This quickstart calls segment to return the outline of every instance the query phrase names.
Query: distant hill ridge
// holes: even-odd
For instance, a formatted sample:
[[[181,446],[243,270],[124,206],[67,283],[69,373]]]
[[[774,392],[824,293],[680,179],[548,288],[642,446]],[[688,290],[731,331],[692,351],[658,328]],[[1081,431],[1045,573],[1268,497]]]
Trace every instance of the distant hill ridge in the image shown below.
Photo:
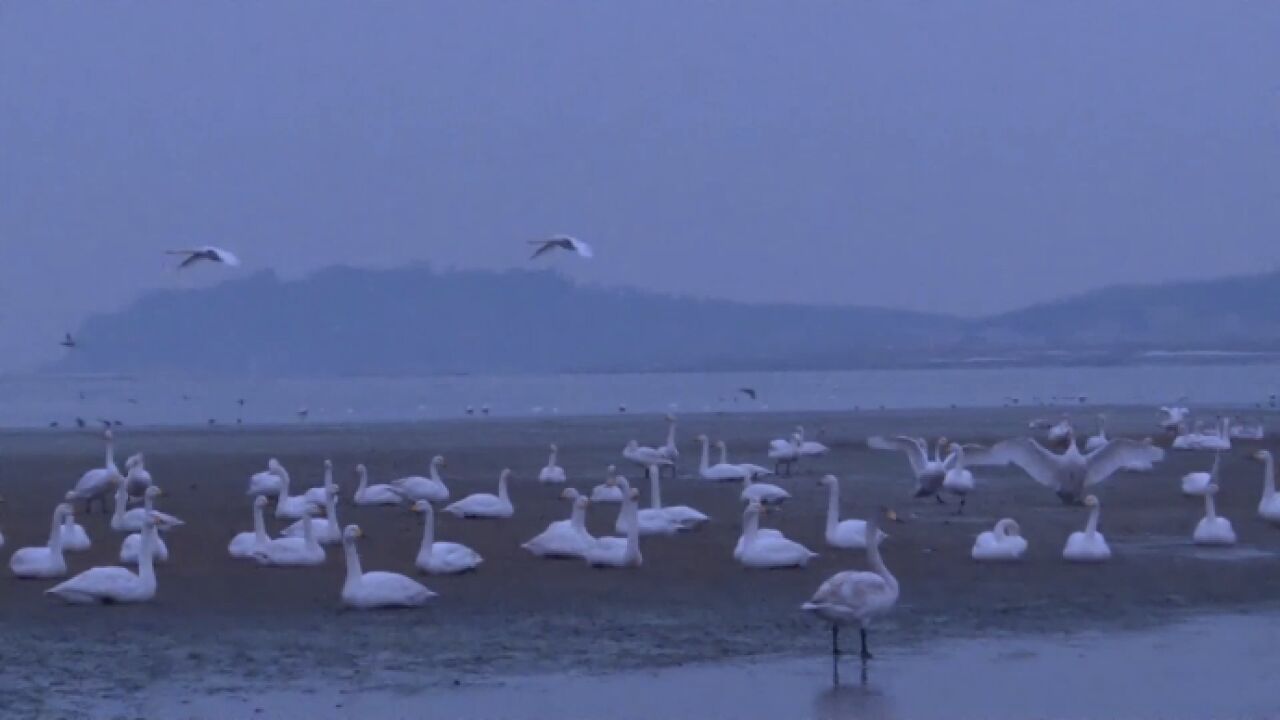
[[[433,271],[429,265],[385,270],[332,267],[296,281],[284,281],[268,270],[203,289],[153,291],[120,312],[92,317],[77,332],[80,347],[49,368],[61,372],[97,372],[251,374],[260,376],[632,371],[710,369],[785,369],[923,365],[974,354],[1033,352],[1046,349],[1280,349],[1280,273],[1161,285],[1113,287],[982,319],[867,307],[744,303],[577,285],[552,271]]]

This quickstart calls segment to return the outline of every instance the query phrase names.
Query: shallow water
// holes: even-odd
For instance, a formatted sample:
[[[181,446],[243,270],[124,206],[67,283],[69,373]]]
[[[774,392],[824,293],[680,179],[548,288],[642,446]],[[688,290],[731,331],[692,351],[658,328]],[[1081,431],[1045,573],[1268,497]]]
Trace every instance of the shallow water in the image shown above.
[[[93,718],[110,718],[126,712],[148,717],[214,718],[247,716],[387,720],[402,718],[611,718],[615,720],[663,718],[723,718],[773,720],[792,718],[884,720],[989,718],[1265,718],[1280,715],[1273,674],[1280,662],[1280,617],[1271,614],[1208,616],[1152,631],[1137,632],[994,636],[982,639],[950,640],[914,649],[879,648],[864,678],[856,656],[841,660],[841,685],[833,685],[828,657],[772,659],[758,662],[691,665],[654,671],[471,678],[456,684],[439,679],[390,675],[370,678],[360,687],[329,682],[268,689],[223,684],[209,677],[203,686],[154,686],[135,700],[93,704]],[[850,648],[857,638],[849,632]]]
[[[42,427],[55,420],[67,427],[78,416],[93,424],[99,418],[118,419],[130,425],[205,425],[211,418],[222,424],[299,423],[298,410],[306,407],[308,422],[333,423],[389,422],[462,417],[470,406],[478,416],[487,405],[491,415],[513,417],[616,414],[623,405],[629,413],[688,412],[833,411],[880,408],[997,407],[1016,398],[1021,406],[1044,404],[1078,405],[1082,396],[1091,404],[1154,406],[1169,403],[1186,394],[1194,405],[1269,406],[1269,394],[1277,391],[1280,363],[1269,362],[1243,365],[1155,365],[1151,366],[963,368],[806,372],[679,373],[590,375],[452,376],[412,378],[246,379],[31,376],[0,376],[0,426]],[[752,387],[759,395],[753,401],[738,389]]]

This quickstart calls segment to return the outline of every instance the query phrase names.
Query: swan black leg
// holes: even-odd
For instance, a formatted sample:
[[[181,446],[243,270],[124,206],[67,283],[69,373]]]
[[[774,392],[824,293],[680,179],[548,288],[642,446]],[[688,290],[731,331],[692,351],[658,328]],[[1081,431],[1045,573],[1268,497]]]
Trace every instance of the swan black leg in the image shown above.
[[[867,645],[867,631],[865,627],[860,629],[861,643],[861,657],[864,662],[873,658],[872,654],[869,651]]]
[[[940,494],[938,494],[934,496],[938,504],[943,504],[943,505],[947,504]]]
[[[840,654],[838,643],[838,625],[832,623],[832,653],[833,657],[838,657]]]

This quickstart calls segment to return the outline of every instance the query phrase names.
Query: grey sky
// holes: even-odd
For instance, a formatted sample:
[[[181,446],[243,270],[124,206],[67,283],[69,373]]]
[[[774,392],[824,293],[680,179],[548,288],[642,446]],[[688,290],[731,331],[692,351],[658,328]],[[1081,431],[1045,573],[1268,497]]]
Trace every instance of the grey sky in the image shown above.
[[[119,307],[148,288],[210,281],[222,272],[177,277],[161,249],[210,242],[236,249],[250,271],[270,266],[291,277],[336,262],[387,266],[418,259],[459,267],[527,266],[524,239],[549,231],[573,232],[597,245],[595,262],[559,262],[578,280],[743,299],[860,303],[972,313],[993,311],[1113,282],[1207,276],[1273,267],[1280,256],[1280,4],[1255,2],[987,3],[667,2],[339,3],[305,2],[0,3],[0,322],[0,370],[56,355],[56,338],[87,313]]]

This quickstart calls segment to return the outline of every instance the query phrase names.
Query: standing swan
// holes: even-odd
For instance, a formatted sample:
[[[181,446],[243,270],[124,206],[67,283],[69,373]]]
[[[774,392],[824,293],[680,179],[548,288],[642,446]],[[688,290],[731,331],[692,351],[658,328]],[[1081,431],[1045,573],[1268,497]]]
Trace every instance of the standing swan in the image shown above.
[[[354,504],[362,506],[400,505],[401,497],[390,484],[382,484],[368,485],[368,468],[363,464],[357,464],[355,471],[359,479],[358,486],[353,496]]]
[[[114,439],[112,431],[108,429],[103,434],[105,442],[105,459],[104,466],[92,469],[84,473],[77,483],[73,491],[77,499],[85,501],[85,515],[90,514],[92,506],[94,500],[98,500],[104,513],[106,512],[106,497],[111,494],[113,487],[123,479],[114,460]]]
[[[899,598],[899,583],[886,567],[876,544],[869,544],[866,549],[871,571],[845,571],[837,573],[822,583],[810,601],[802,605],[801,609],[829,622],[832,627],[832,658],[839,656],[838,630],[841,625],[857,624],[860,630],[861,644],[861,658],[866,661],[872,658],[867,645],[868,628],[874,618],[891,610]],[[867,522],[868,532],[878,532],[879,519],[876,513]]]
[[[951,467],[946,471],[942,485],[943,490],[959,497],[959,506],[956,512],[957,515],[962,514],[966,503],[968,494],[976,487],[973,474],[965,465],[965,447],[953,442],[950,446],[950,461]],[[970,446],[976,449],[986,450],[977,446]]]
[[[153,544],[157,538],[156,524],[152,518],[147,518],[143,525],[141,547],[139,555],[137,574],[124,567],[112,566],[93,567],[46,591],[46,593],[58,596],[68,603],[83,604],[138,603],[152,601],[158,588],[152,559],[154,553]]]
[[[45,546],[23,547],[14,552],[10,559],[10,568],[15,577],[27,579],[44,579],[64,576],[67,572],[63,551],[62,527],[64,518],[73,513],[70,504],[62,503],[55,507],[49,538]]]
[[[499,477],[497,495],[485,493],[478,493],[470,495],[445,507],[444,511],[459,517],[470,518],[511,518],[514,513],[514,508],[508,496],[508,480],[512,473],[510,469],[503,469]]]
[[[456,574],[476,569],[484,559],[470,547],[458,543],[435,541],[435,520],[433,506],[427,501],[417,501],[412,508],[414,512],[422,513],[424,517],[424,532],[415,564],[421,571],[432,574]]]
[[[265,496],[259,496],[254,498],[252,505],[253,519],[253,530],[249,532],[242,532],[235,535],[229,544],[228,551],[231,557],[241,559],[252,559],[255,553],[263,550],[270,540],[265,530],[265,524],[263,514],[268,501]]]
[[[838,479],[833,475],[826,475],[820,480],[820,484],[828,488],[828,507],[825,531],[825,537],[827,544],[834,547],[852,549],[865,549],[867,544],[866,536],[867,524],[864,520],[851,519],[839,521],[840,489]],[[878,544],[888,537],[884,532],[877,530],[875,538]]]
[[[550,447],[550,454],[548,460],[547,465],[541,469],[538,478],[540,483],[553,483],[558,484],[566,482],[566,475],[564,469],[557,464],[558,449],[557,445],[553,444]]]
[[[1205,515],[1198,523],[1193,534],[1194,543],[1200,545],[1216,545],[1221,546],[1234,545],[1236,541],[1236,535],[1230,521],[1226,518],[1217,515],[1213,496],[1218,492],[1218,485],[1210,485],[1204,493],[1205,507]]]
[[[1274,460],[1271,451],[1261,450],[1254,454],[1254,459],[1264,463],[1264,480],[1263,493],[1258,506],[1258,515],[1269,522],[1280,524],[1280,495],[1277,491],[1276,484]]]
[[[348,525],[343,532],[343,542],[346,565],[346,576],[341,592],[342,603],[347,607],[358,609],[399,608],[421,607],[436,594],[421,584],[402,574],[381,571],[363,572],[356,544],[362,533],[358,525]]]
[[[1087,454],[1081,454],[1072,437],[1063,453],[1051,452],[1032,438],[1018,438],[999,442],[983,454],[982,461],[970,464],[1016,464],[1035,480],[1055,492],[1064,504],[1076,504],[1090,486],[1103,482],[1122,469],[1139,464],[1158,462],[1164,458],[1164,451],[1151,444],[1150,440],[1140,441],[1117,439]]]
[[[675,463],[678,462],[680,454],[675,437],[677,420],[675,414],[669,413],[665,415],[668,425],[666,440],[663,446],[656,449],[667,459],[670,460],[672,464],[668,466],[671,470],[672,477],[675,478],[676,474],[676,468]]]
[[[1097,530],[1100,511],[1100,504],[1096,496],[1090,495],[1084,499],[1084,505],[1091,509],[1085,530],[1073,532],[1069,537],[1063,552],[1064,559],[1076,562],[1102,562],[1110,559],[1111,552],[1103,534]]]
[[[1009,561],[1021,559],[1027,548],[1027,541],[1020,534],[1020,527],[1016,521],[1010,518],[1004,518],[997,522],[993,530],[981,532],[976,539],[971,551],[971,557],[978,561]]]
[[[780,505],[791,497],[790,493],[775,484],[754,482],[754,473],[748,470],[743,477],[743,489],[740,494],[740,502],[758,502],[764,505]]]

